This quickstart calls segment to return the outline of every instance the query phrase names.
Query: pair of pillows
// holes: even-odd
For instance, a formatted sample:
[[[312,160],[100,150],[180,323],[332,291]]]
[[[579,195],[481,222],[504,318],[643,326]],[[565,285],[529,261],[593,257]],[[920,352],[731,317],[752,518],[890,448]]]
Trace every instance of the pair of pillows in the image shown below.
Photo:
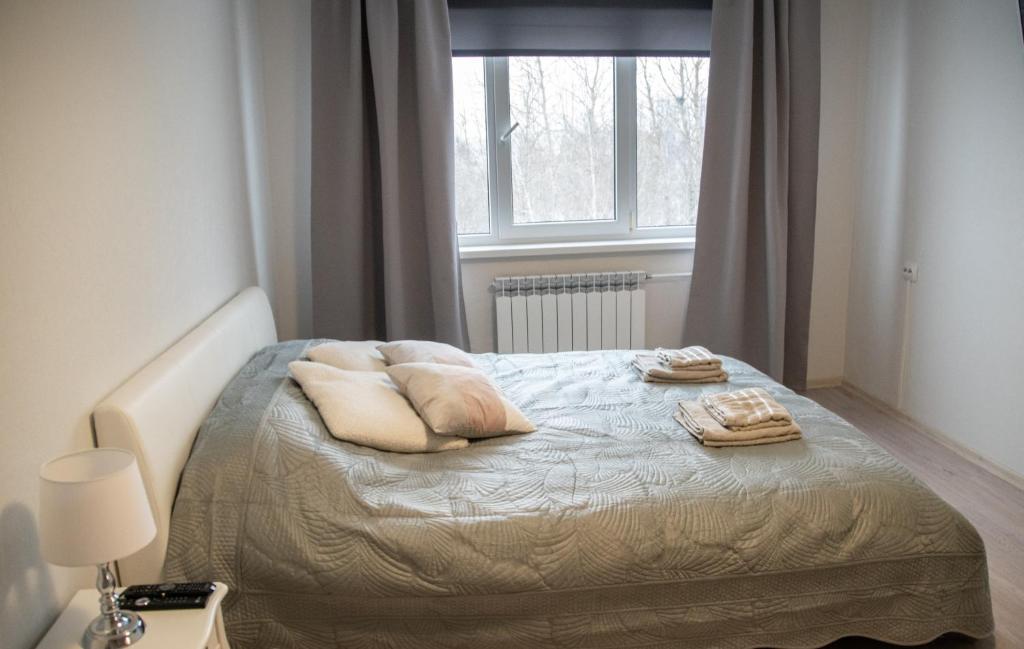
[[[312,362],[296,361],[289,364],[290,372],[317,408],[332,435],[343,440],[387,451],[416,453],[450,450],[467,447],[468,439],[533,432],[535,428],[484,373],[475,367],[467,354],[449,345],[425,341],[398,341],[390,343],[375,341],[325,343],[312,349],[307,353]]]

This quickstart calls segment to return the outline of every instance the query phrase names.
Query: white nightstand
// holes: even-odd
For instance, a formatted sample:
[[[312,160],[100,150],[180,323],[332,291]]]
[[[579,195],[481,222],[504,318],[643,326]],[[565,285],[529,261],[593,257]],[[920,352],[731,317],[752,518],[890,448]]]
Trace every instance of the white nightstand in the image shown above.
[[[192,609],[140,612],[146,626],[145,634],[137,646],[141,649],[229,649],[222,618],[221,603],[228,590],[227,585],[217,582],[215,592],[211,594],[204,609]],[[98,593],[95,589],[79,590],[36,649],[81,649],[80,641],[87,624],[99,614]]]

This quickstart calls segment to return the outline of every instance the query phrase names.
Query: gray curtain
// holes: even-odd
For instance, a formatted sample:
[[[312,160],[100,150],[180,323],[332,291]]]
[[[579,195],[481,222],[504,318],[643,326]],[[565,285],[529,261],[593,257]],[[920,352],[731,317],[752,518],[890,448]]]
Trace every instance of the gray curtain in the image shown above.
[[[449,24],[445,0],[314,0],[312,8],[312,158],[311,216],[314,336],[344,339],[429,339],[466,347],[467,339],[454,211],[453,107]]]
[[[805,388],[816,202],[820,80],[820,8],[818,0],[714,0],[713,9],[707,116],[693,275],[684,332],[686,344],[703,344],[715,351],[740,358],[794,388]]]

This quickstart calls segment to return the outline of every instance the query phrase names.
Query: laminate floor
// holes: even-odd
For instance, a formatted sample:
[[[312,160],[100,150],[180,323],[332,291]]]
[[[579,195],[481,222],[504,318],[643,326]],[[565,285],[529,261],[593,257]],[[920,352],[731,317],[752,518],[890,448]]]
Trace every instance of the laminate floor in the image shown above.
[[[960,636],[945,636],[923,646],[932,649],[1024,649],[1024,491],[955,453],[932,438],[853,393],[842,388],[810,389],[805,395],[844,418],[868,435],[903,463],[910,471],[968,518],[983,537],[986,548],[995,621],[995,636],[984,640],[974,640]],[[829,645],[827,649],[882,649],[894,645],[853,638],[849,638]]]

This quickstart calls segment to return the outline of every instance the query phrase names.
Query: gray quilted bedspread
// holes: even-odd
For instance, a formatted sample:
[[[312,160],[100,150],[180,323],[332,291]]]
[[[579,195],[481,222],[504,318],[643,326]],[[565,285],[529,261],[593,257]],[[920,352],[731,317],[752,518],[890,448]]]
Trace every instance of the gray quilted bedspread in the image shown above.
[[[921,643],[949,630],[980,637],[991,633],[992,621],[984,547],[974,527],[878,446],[837,416],[736,360],[727,360],[728,384],[685,386],[641,383],[631,370],[627,352],[589,352],[540,355],[479,355],[474,358],[539,427],[533,434],[475,442],[466,450],[404,456],[352,445],[330,438],[313,406],[287,374],[287,362],[303,355],[306,340],[266,347],[231,382],[199,434],[184,472],[173,514],[167,572],[170,579],[217,579],[231,586],[224,617],[234,649],[254,647],[616,647],[813,647],[850,634],[903,643]],[[676,402],[703,393],[763,385],[796,416],[805,439],[771,446],[710,450],[699,445],[671,418]]]

